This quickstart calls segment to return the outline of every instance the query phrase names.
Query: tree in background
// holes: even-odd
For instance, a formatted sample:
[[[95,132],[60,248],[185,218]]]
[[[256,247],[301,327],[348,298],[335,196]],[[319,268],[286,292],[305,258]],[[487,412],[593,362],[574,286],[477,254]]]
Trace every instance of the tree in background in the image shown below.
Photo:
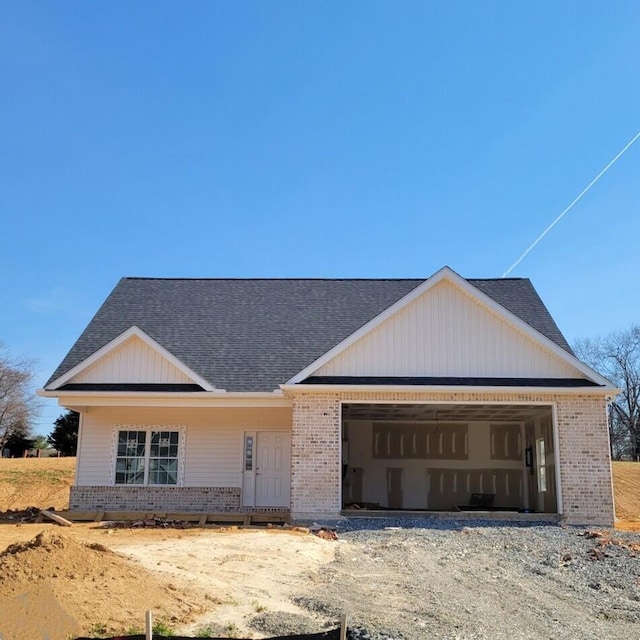
[[[11,456],[16,458],[25,456],[29,450],[33,448],[34,439],[27,437],[20,431],[15,431],[7,438],[6,445],[6,449],[10,452]]]
[[[50,447],[47,436],[41,435],[37,435],[33,440],[32,448],[38,450],[42,450],[49,449]]]
[[[52,446],[64,456],[75,456],[76,454],[79,426],[79,413],[69,410],[64,414],[59,416],[55,421],[53,430],[47,439]]]
[[[33,392],[31,387],[34,375],[34,366],[32,361],[26,359],[14,358],[10,356],[4,346],[0,344],[0,452],[4,449],[10,438],[28,438],[31,432],[32,422],[39,412],[40,402]]]
[[[574,347],[577,356],[623,390],[611,404],[609,411],[609,422],[612,458],[617,459],[628,459],[640,461],[640,325],[635,325],[625,331],[615,332],[601,338],[579,340]]]

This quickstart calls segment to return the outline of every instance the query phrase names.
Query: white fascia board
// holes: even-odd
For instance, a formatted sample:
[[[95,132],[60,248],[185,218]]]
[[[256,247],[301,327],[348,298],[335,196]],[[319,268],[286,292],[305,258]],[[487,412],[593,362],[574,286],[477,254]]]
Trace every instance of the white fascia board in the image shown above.
[[[340,385],[310,384],[306,385],[296,384],[285,384],[280,386],[285,393],[344,392],[350,393],[355,392],[390,392],[461,393],[511,394],[515,393],[544,394],[601,395],[614,397],[620,393],[621,389],[610,387],[597,386],[581,387],[544,387],[530,386],[512,387],[449,385]],[[490,404],[492,403],[483,401],[482,404]],[[374,400],[368,402],[375,403],[379,402]],[[461,401],[466,405],[470,402]]]
[[[611,382],[597,372],[538,331],[487,295],[475,287],[449,267],[445,266],[438,271],[424,282],[370,321],[285,383],[287,385],[298,383],[307,378],[325,364],[352,345],[359,339],[443,280],[449,280],[506,321],[558,357],[567,364],[578,370],[590,380],[605,387],[611,391],[616,389]]]
[[[106,392],[55,391],[40,389],[35,392],[42,397],[57,398],[59,406],[119,406],[142,407],[200,407],[204,408],[227,407],[291,407],[291,401],[281,392],[276,394],[272,392],[241,392],[229,393],[181,392],[168,394],[149,392]]]
[[[118,347],[130,338],[134,336],[139,338],[150,348],[158,353],[178,369],[185,375],[201,386],[207,391],[222,391],[214,387],[206,380],[197,374],[137,326],[135,324],[105,345],[67,372],[58,378],[47,387],[48,390],[56,389],[64,384],[81,372]]]

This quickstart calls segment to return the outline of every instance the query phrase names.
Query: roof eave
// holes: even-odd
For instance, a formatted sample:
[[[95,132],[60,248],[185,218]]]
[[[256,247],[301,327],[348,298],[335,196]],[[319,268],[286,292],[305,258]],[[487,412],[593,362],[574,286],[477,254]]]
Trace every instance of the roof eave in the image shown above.
[[[310,385],[298,384],[284,384],[279,386],[285,394],[290,393],[339,392],[415,392],[438,393],[446,392],[465,393],[485,393],[509,395],[516,393],[554,394],[589,395],[601,395],[613,397],[617,396],[622,390],[611,386],[559,387],[522,386],[516,387],[494,386],[448,385],[384,385],[314,384]]]
[[[59,391],[43,389],[39,389],[35,391],[38,396],[48,398],[57,398],[59,405],[64,407],[113,406],[144,407],[243,407],[248,406],[271,407],[290,407],[290,402],[279,389],[269,392],[228,392],[214,391],[190,392],[82,391]]]

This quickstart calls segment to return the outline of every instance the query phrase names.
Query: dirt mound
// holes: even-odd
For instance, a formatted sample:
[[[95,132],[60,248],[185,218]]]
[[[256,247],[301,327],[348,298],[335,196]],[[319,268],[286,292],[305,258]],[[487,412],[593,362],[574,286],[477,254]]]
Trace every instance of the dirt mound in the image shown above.
[[[97,631],[117,633],[144,626],[144,611],[152,609],[157,620],[163,619],[172,625],[203,612],[205,600],[198,592],[187,593],[161,581],[146,570],[99,544],[85,545],[54,531],[46,530],[27,542],[10,545],[0,555],[0,611],[12,613],[0,617],[0,636],[17,640],[33,640],[44,637],[63,640],[80,632],[90,634]]]

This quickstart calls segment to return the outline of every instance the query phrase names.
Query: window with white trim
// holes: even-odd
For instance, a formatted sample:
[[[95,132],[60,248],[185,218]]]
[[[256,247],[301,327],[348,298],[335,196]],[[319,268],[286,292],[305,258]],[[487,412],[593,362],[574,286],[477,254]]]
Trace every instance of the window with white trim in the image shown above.
[[[180,434],[179,430],[156,430],[152,429],[144,430],[122,430],[118,430],[115,466],[115,484],[140,485],[177,485],[178,481]]]
[[[546,459],[545,446],[545,441],[543,437],[536,439],[536,456],[537,460],[536,464],[537,470],[537,474],[538,492],[543,493],[547,491]]]

